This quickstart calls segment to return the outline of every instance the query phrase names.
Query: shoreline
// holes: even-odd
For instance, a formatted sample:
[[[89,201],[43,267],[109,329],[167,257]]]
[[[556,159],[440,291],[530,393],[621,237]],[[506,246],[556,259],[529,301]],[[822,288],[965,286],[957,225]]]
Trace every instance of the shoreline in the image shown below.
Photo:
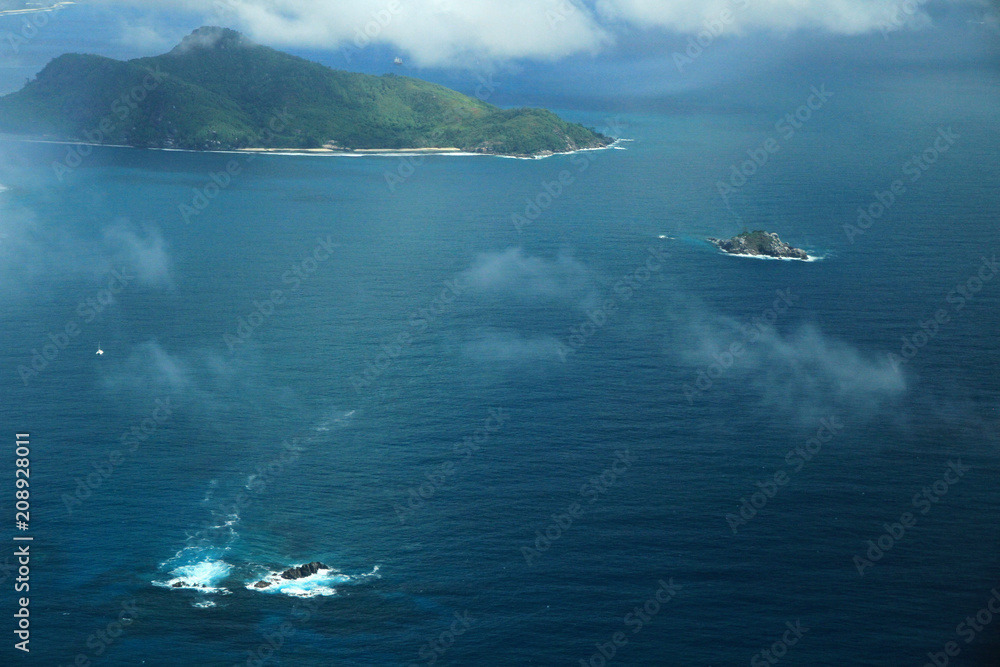
[[[232,152],[263,153],[280,153],[292,151],[315,155],[327,155],[359,153],[364,154],[372,154],[383,153],[387,154],[410,153],[463,153],[460,148],[449,147],[408,148],[388,149],[362,149],[318,148],[293,149],[289,148],[274,148],[253,147],[249,148],[232,149]],[[477,153],[464,152],[464,154],[472,155]]]
[[[720,254],[730,256],[766,260],[793,261],[813,262],[822,259],[822,256],[809,255],[807,252],[807,258],[791,257],[782,257],[757,254],[733,253],[720,249],[719,250],[718,250]]]
[[[42,139],[9,135],[1,135],[4,139],[29,143],[116,148],[126,148],[138,150],[216,154],[265,155],[313,157],[397,157],[433,155],[463,157],[493,157],[509,159],[540,160],[559,155],[571,155],[584,152],[617,149],[620,142],[629,140],[617,139],[605,146],[529,156],[492,153],[469,152],[456,148],[351,149],[309,148],[246,148],[219,150],[205,150],[174,148],[147,147],[62,140]]]
[[[44,13],[58,11],[72,5],[77,4],[69,0],[64,0],[45,7],[33,7],[20,9],[4,10],[0,10],[0,16],[7,16],[40,13]]]

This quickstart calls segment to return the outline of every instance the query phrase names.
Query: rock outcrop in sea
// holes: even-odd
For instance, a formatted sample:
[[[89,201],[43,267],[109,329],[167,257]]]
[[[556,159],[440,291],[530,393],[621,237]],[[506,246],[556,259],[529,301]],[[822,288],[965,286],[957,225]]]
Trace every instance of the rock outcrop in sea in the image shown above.
[[[284,579],[293,580],[310,576],[321,570],[326,570],[331,569],[326,565],[317,561],[300,566],[290,568],[280,575]]]
[[[287,569],[279,575],[281,579],[290,580],[294,580],[309,577],[321,571],[325,571],[330,569],[328,566],[320,562],[316,561]],[[266,588],[272,585],[273,581],[262,580],[254,584],[254,588]]]
[[[748,256],[759,256],[805,260],[809,259],[808,254],[803,250],[791,247],[789,244],[782,242],[776,233],[772,233],[761,230],[750,232],[745,232],[727,240],[708,238],[709,241],[725,252],[732,254]]]

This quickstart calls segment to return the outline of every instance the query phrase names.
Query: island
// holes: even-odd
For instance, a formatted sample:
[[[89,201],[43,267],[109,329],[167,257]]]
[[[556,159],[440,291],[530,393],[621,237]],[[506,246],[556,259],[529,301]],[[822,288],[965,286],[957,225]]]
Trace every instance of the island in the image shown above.
[[[503,109],[476,97],[470,97],[440,85],[396,74],[377,76],[334,69],[258,44],[232,29],[207,26],[196,30],[167,54],[124,61],[96,55],[65,54],[52,60],[20,90],[0,98],[0,132],[57,141],[172,149],[205,150],[267,149],[324,152],[411,150],[476,153],[523,157],[536,157],[609,146],[614,140],[582,125],[568,122],[548,110],[529,108]]]
[[[809,256],[806,252],[782,242],[777,234],[759,230],[751,232],[746,231],[728,240],[722,240],[714,238],[706,239],[727,253],[745,256],[808,260]]]

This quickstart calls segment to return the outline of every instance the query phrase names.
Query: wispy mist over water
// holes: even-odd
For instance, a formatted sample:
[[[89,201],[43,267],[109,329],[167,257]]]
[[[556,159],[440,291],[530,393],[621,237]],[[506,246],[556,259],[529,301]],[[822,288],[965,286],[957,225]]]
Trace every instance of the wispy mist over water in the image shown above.
[[[572,2],[524,7],[542,20],[517,34],[552,36],[548,44],[481,46],[494,55],[575,52],[565,60],[478,59],[467,50],[477,34],[506,40],[513,9],[441,6],[417,24],[394,20],[363,50],[322,50],[325,64],[453,82],[471,95],[486,77],[502,105],[567,103],[574,121],[623,128],[628,150],[600,151],[569,189],[520,231],[510,221],[573,164],[571,155],[535,160],[428,158],[395,193],[384,186],[399,159],[261,156],[191,225],[176,212],[229,156],[102,148],[61,183],[52,171],[68,147],[0,140],[0,340],[0,412],[11,428],[32,434],[31,501],[45,531],[30,595],[42,663],[71,664],[79,653],[99,661],[87,644],[129,605],[137,619],[101,655],[110,663],[297,664],[562,664],[612,653],[619,664],[747,664],[800,623],[810,629],[787,653],[787,664],[921,665],[953,639],[956,625],[982,608],[996,582],[1000,387],[995,376],[1000,283],[978,276],[998,242],[996,42],[983,4],[923,2],[917,17],[883,37],[877,22],[886,3],[801,6],[777,14],[753,5],[679,71],[675,60],[719,3],[677,15],[665,4]],[[141,56],[204,22],[205,3],[185,3],[183,15],[108,2],[78,5],[32,38],[0,79],[11,90],[61,49]],[[288,27],[300,53],[335,35],[351,41],[384,6],[327,7],[273,21],[248,2],[211,22],[252,29],[259,40]],[[743,227],[767,229],[825,258],[815,262],[753,261],[720,255],[705,237],[738,234]],[[825,82],[834,95],[724,203],[716,187]],[[843,232],[933,142],[939,127],[952,127],[962,138],[852,243]],[[962,650],[971,665],[998,645],[988,629]],[[281,579],[285,569],[318,561],[328,567],[301,579]],[[883,555],[860,577],[851,557],[877,547]],[[940,494],[943,472],[959,462],[971,470]],[[744,508],[757,512],[734,533],[726,521]],[[664,604],[660,581],[680,584],[676,598]],[[551,28],[544,11],[577,10]],[[957,310],[953,292],[982,282]],[[319,242],[329,256],[304,271]]]

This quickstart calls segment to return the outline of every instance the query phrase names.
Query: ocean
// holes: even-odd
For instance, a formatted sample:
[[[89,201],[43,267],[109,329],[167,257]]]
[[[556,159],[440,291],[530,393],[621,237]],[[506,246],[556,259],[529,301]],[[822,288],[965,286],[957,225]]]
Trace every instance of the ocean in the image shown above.
[[[871,72],[776,84],[773,90],[663,110],[563,110],[565,116],[625,138],[613,149],[531,160],[449,156],[348,158],[193,153],[0,141],[1,414],[14,471],[15,433],[30,433],[30,658],[15,650],[15,541],[4,559],[5,664],[72,665],[811,665],[990,665],[1000,650],[1000,619],[988,609],[1000,581],[998,506],[1000,278],[996,278],[1000,176],[996,74],[928,70],[897,77]],[[704,239],[764,228],[808,252],[814,261],[765,261],[724,255]],[[317,560],[330,568],[311,578],[252,587],[287,568]],[[13,515],[13,472],[2,505]]]

